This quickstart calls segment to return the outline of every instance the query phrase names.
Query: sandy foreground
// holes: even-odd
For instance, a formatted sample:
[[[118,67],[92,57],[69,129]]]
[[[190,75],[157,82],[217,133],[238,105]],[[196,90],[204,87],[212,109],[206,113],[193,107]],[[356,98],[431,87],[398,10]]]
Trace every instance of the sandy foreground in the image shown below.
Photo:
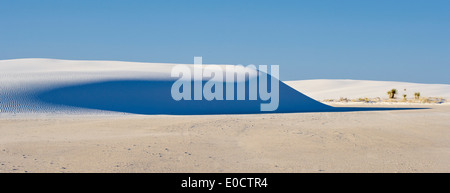
[[[425,107],[430,109],[389,111],[273,114],[253,115],[161,116],[130,115],[76,116],[0,117],[0,172],[450,172],[450,105],[420,105],[411,107]]]

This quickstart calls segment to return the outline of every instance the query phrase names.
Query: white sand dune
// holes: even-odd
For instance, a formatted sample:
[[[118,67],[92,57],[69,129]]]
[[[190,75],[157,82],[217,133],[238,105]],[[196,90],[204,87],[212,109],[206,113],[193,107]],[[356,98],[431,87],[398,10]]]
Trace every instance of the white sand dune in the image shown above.
[[[370,98],[374,98],[378,97],[383,98],[387,98],[387,91],[394,88],[398,90],[399,96],[407,93],[407,98],[414,98],[414,93],[419,91],[422,97],[442,97],[447,99],[450,98],[450,84],[425,84],[404,82],[390,81],[353,80],[323,79],[316,79],[314,80],[283,81],[286,84],[312,98],[317,100],[332,99],[339,99],[340,97],[352,99],[362,98],[366,97]]]
[[[235,114],[258,113],[261,101],[215,101],[211,102],[191,101],[175,102],[170,95],[170,87],[177,78],[171,77],[171,70],[177,64],[163,63],[144,63],[136,62],[41,59],[32,58],[26,59],[0,60],[0,113],[59,113],[63,114],[108,113],[167,114]],[[442,84],[421,84],[401,82],[349,80],[303,80],[301,81],[292,81],[280,82],[280,105],[276,112],[324,112],[338,109],[323,104],[314,100],[335,99],[342,97],[352,98],[365,97],[382,97],[386,95],[386,91],[392,88],[398,89],[400,95],[405,93],[412,98],[414,92],[421,92],[421,96],[450,98],[450,85]],[[257,71],[250,71],[249,79],[258,77]],[[247,73],[245,69],[235,69],[235,73]],[[188,68],[195,69],[194,65],[188,64]],[[226,65],[218,65],[225,70]]]
[[[260,104],[264,101],[258,100],[236,100],[230,101],[226,100],[176,101],[171,98],[171,87],[177,78],[171,77],[172,68],[177,64],[146,63],[109,61],[79,61],[48,59],[15,59],[0,61],[0,112],[5,113],[59,113],[63,114],[84,113],[108,113],[112,112],[146,114],[174,114],[178,115],[197,114],[233,114],[260,113]],[[308,112],[327,111],[333,108],[314,100],[280,82],[280,103],[276,112]],[[237,68],[232,71],[239,77],[246,77],[241,74],[248,74],[248,78],[238,78],[235,82],[252,80],[260,76],[257,70],[244,68]],[[199,66],[187,64],[191,71]],[[208,65],[203,65],[203,70],[208,72]],[[227,65],[217,65],[225,70]]]

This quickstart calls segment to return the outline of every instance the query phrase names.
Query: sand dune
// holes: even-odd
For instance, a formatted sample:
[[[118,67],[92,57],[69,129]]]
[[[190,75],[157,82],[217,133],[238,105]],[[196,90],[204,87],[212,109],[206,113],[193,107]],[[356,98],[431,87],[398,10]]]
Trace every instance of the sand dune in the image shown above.
[[[202,114],[230,114],[261,113],[260,104],[265,102],[261,100],[249,100],[247,95],[247,100],[214,100],[210,101],[204,100],[186,100],[176,101],[172,99],[171,88],[177,78],[171,77],[171,70],[176,64],[141,63],[131,62],[103,61],[78,61],[47,59],[18,59],[0,61],[0,109],[2,113],[57,113],[61,114],[86,113],[107,113],[111,112],[145,114],[170,114],[179,115]],[[333,108],[308,97],[279,81],[280,104],[276,112],[303,112],[326,111]],[[256,70],[250,71],[239,68],[232,73],[240,74],[249,73],[247,79],[237,79],[235,83],[242,81],[246,83],[246,92],[250,93],[248,83],[251,79],[255,79],[259,76]],[[199,66],[187,65],[191,70]],[[203,70],[208,71],[207,65],[203,65]],[[237,94],[237,85],[233,93]],[[225,65],[218,65],[225,70]]]
[[[17,59],[0,61],[0,113],[10,113],[94,114],[123,113],[148,114],[195,115],[206,114],[236,114],[261,113],[260,105],[268,101],[259,100],[248,100],[249,86],[249,81],[258,78],[257,70],[247,71],[235,68],[233,73],[240,74],[249,73],[247,79],[238,80],[234,83],[241,81],[246,83],[247,100],[206,100],[174,101],[171,96],[171,87],[177,79],[171,76],[171,69],[177,64],[148,63],[109,61],[81,61],[46,59]],[[388,89],[397,87],[401,94],[404,87],[411,97],[411,92],[421,91],[422,95],[450,97],[450,85],[436,85],[392,82],[345,80],[317,80],[289,81],[285,83],[275,79],[279,84],[279,105],[277,110],[269,113],[316,112],[378,110],[392,110],[392,108],[353,108],[334,107],[326,105],[315,100],[344,97],[369,97],[382,96]],[[221,69],[226,69],[226,65],[218,65]],[[186,65],[192,69],[197,68],[193,65]],[[203,65],[204,71],[208,70],[207,65]],[[235,86],[234,94],[236,95],[237,87]]]
[[[414,92],[420,92],[422,97],[442,97],[450,100],[450,85],[446,84],[426,84],[402,82],[390,81],[380,81],[358,80],[346,80],[324,79],[318,79],[316,80],[285,81],[286,84],[299,91],[316,100],[333,99],[339,99],[340,97],[347,98],[377,98],[375,97],[387,98],[387,91],[393,88],[397,89],[399,93],[398,96],[401,97],[401,95],[406,94],[408,98],[414,98]]]
[[[261,113],[260,104],[265,102],[261,100],[249,100],[247,95],[247,100],[216,100],[210,101],[204,100],[176,101],[171,98],[171,86],[178,79],[171,77],[171,70],[176,64],[143,63],[108,61],[77,61],[46,59],[18,59],[0,61],[0,112],[5,113],[58,113],[62,114],[85,113],[106,113],[113,112],[143,114],[171,114],[178,115],[201,114],[230,114]],[[280,100],[278,109],[273,112],[312,112],[333,110],[333,107],[323,104],[308,97],[279,81]],[[250,93],[248,83],[252,79],[258,78],[258,72],[250,71],[248,79],[235,81],[246,81],[246,92]],[[248,72],[237,68],[234,73],[241,74]],[[192,65],[186,65],[192,69],[196,67]],[[223,69],[226,65],[218,65]],[[203,70],[208,70],[206,64]],[[235,95],[237,92],[235,85]]]

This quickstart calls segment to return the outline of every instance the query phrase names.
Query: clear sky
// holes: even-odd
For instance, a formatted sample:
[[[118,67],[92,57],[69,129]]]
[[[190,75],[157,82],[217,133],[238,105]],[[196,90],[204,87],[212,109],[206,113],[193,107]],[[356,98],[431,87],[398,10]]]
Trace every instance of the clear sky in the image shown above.
[[[280,65],[280,80],[315,79],[350,79],[403,81],[425,83],[450,83],[450,0],[329,0],[274,0],[270,1],[260,0],[144,0],[140,1],[72,0],[39,0],[0,0],[0,59],[31,58],[79,59],[86,60],[110,60],[179,63],[193,63],[193,56],[203,56],[203,63],[230,64]]]

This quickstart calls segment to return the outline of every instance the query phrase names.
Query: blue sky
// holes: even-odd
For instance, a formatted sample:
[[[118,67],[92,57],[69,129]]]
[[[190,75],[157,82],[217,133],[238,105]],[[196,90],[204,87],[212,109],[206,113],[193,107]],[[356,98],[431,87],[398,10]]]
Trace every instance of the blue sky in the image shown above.
[[[450,0],[353,0],[288,1],[284,0],[271,1],[259,0],[207,0],[105,1],[93,0],[89,1],[77,0],[38,1],[0,0],[0,59],[31,58],[40,58],[137,61],[150,62],[193,63],[193,56],[203,56],[203,63],[232,64],[280,65],[280,79],[285,80],[312,79],[350,79],[403,81],[425,83],[441,83],[450,84]]]

